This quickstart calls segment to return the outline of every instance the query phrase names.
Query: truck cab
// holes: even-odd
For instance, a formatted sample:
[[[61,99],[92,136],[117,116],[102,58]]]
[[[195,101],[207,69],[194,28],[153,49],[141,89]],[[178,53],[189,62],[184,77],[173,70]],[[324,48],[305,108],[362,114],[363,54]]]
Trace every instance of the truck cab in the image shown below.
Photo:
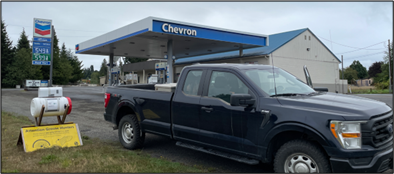
[[[285,173],[301,172],[306,173],[325,172],[382,172],[392,167],[393,136],[392,131],[392,109],[384,103],[364,98],[327,92],[320,89],[316,90],[306,83],[286,71],[276,67],[265,65],[224,64],[199,64],[185,67],[182,71],[174,92],[159,91],[155,89],[154,85],[148,85],[117,87],[109,87],[106,96],[106,107],[105,119],[115,124],[118,129],[120,141],[125,148],[132,149],[141,147],[144,139],[144,133],[151,133],[168,137],[176,141],[178,146],[189,148],[250,164],[267,163],[272,163],[276,172]]]

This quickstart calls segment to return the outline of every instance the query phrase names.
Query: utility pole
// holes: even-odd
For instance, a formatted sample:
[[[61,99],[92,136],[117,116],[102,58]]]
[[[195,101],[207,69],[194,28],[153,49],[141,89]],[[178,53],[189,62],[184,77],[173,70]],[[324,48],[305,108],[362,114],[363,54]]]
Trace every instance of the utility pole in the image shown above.
[[[341,55],[342,69],[342,81],[344,78],[344,74],[343,63],[344,65],[343,59],[343,55]],[[344,91],[344,84],[341,83],[342,87],[342,93],[346,93]]]
[[[390,49],[390,40],[388,40],[388,56],[389,60],[388,58],[389,68],[389,92],[392,92],[392,84],[391,80],[392,76],[391,69],[391,64],[390,66],[391,62]]]
[[[51,41],[51,55],[50,70],[50,74],[49,87],[52,87],[53,81],[52,75],[53,73],[54,54],[53,49],[54,44],[54,40],[55,30],[53,24],[52,26]]]

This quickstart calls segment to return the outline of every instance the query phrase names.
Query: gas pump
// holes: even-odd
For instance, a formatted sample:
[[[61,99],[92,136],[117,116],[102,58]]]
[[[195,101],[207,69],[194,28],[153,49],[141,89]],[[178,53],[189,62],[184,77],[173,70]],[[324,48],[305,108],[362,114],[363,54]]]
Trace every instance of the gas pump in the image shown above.
[[[165,75],[167,64],[167,62],[158,62],[160,63],[156,63],[155,66],[155,70],[158,71],[158,84],[163,84],[165,81],[165,76],[167,75]]]
[[[111,70],[111,74],[113,74],[114,79],[112,80],[113,84],[110,85],[115,85],[119,84],[119,82],[120,68],[118,67],[113,67]]]

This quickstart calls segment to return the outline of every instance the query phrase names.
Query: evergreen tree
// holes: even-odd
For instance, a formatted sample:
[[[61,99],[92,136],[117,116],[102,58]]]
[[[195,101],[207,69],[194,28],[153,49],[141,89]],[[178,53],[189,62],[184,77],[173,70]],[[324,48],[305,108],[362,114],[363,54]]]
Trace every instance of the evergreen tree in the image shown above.
[[[105,58],[104,58],[100,68],[99,73],[100,76],[104,76],[107,75],[108,71],[107,66],[107,62]]]
[[[3,82],[9,85],[12,86],[23,84],[24,86],[26,81],[28,79],[36,80],[39,80],[43,78],[42,75],[41,71],[40,66],[32,65],[32,53],[30,49],[22,48],[16,52],[16,54],[13,62],[10,67],[9,65],[6,70],[8,72]]]
[[[87,68],[83,69],[83,78],[86,79],[90,79],[91,75],[91,73],[90,68]]]
[[[6,27],[4,21],[1,21],[1,86],[4,87],[12,87],[11,85],[7,85],[2,81],[4,80],[7,73],[6,68],[10,66],[11,66],[12,63],[14,58],[15,52],[15,47],[12,46],[12,41],[10,40],[8,35],[6,31]]]
[[[20,85],[22,84],[24,85],[26,81],[26,79],[39,80],[43,78],[42,76],[41,67],[40,65],[32,65],[32,50],[29,43],[28,37],[25,32],[24,30],[23,30],[18,41],[18,43],[15,50],[15,55],[13,59],[12,58],[12,63],[3,70],[2,68],[2,71],[6,71],[6,72],[3,83],[13,87],[16,85]]]
[[[54,51],[53,56],[54,54],[53,63],[53,84],[59,84],[63,85],[68,84],[70,78],[71,80],[72,76],[73,69],[68,60],[67,53],[67,52],[64,42],[60,51],[59,48],[56,48],[59,50],[56,54],[55,51]],[[55,45],[57,46],[57,44],[55,44],[55,40],[54,41],[54,50],[55,50]]]
[[[16,49],[17,51],[23,48],[28,49],[30,49],[31,48],[29,42],[28,37],[25,32],[23,28],[23,30],[21,34],[19,40],[18,38],[18,43],[16,47]]]
[[[49,80],[50,78],[50,66],[48,65],[44,65],[41,67],[43,78],[44,79]],[[53,59],[53,56],[50,58]]]
[[[90,69],[91,73],[95,72],[94,71],[94,66],[92,65],[91,64]]]
[[[69,49],[67,53],[67,56],[71,66],[73,68],[72,73],[72,78],[68,81],[71,83],[76,83],[77,81],[82,79],[83,75],[83,71],[82,67],[83,67],[82,61],[79,61],[77,56],[74,55],[71,49]]]
[[[60,50],[58,44],[58,39],[56,33],[54,32],[54,37],[52,42],[53,46],[52,58],[51,56],[53,66],[52,73],[53,82],[51,83],[54,84],[58,82],[55,82],[54,75],[56,70],[55,69],[56,61],[58,61],[59,53]],[[50,66],[46,65],[47,66],[42,66],[42,69],[43,79],[50,79]],[[54,30],[54,28],[53,26],[52,33]]]

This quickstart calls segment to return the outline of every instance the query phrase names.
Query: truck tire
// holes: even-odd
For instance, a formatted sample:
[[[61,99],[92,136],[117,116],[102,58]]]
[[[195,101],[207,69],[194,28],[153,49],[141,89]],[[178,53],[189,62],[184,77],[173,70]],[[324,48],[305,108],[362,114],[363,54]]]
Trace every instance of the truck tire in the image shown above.
[[[315,145],[310,142],[303,140],[293,140],[286,143],[280,147],[275,156],[274,163],[274,168],[275,172],[280,173],[327,173],[331,172],[330,165],[327,157],[323,151],[319,147]]]
[[[119,123],[118,136],[121,143],[126,149],[135,150],[133,149],[141,148],[144,142],[145,138],[145,133],[141,131],[140,126],[135,115],[131,114],[129,114],[122,117]]]

